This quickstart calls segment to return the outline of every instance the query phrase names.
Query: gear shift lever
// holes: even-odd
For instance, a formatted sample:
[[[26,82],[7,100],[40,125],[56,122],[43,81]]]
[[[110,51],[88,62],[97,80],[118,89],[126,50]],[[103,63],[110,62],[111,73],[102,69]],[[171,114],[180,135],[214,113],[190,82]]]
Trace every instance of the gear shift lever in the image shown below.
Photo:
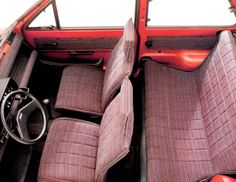
[[[45,99],[44,98],[43,103],[46,107],[48,114],[49,120],[52,120],[53,119],[50,105],[50,100],[49,99]]]

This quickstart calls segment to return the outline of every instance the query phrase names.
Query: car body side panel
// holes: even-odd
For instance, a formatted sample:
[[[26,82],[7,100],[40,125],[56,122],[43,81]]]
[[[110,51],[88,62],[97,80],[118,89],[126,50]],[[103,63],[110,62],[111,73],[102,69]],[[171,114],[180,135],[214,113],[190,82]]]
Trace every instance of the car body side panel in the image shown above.
[[[147,27],[146,24],[148,17],[147,18],[148,6],[148,1],[144,0],[140,0],[139,15],[140,20],[138,29],[140,37],[139,56],[139,62],[144,58],[148,58],[154,61],[160,62],[183,70],[190,71],[195,69],[200,66],[205,59],[208,55],[211,49],[209,46],[209,49],[201,48],[201,46],[194,49],[185,48],[179,49],[177,47],[173,47],[170,49],[158,49],[154,46],[155,47],[150,47],[146,46],[149,39],[155,39],[155,37],[167,37],[175,39],[177,37],[179,37],[179,42],[185,41],[186,37],[192,37],[194,40],[194,37],[211,37],[217,40],[217,35],[224,30],[232,30],[232,31],[236,30],[235,26],[229,27]],[[233,5],[236,5],[236,1],[233,0]],[[181,36],[183,38],[181,41]]]
[[[219,33],[224,30],[229,30],[236,31],[236,26],[226,27],[148,27],[146,26],[148,10],[148,0],[140,0],[135,4],[139,5],[136,14],[136,24],[139,37],[139,42],[138,61],[140,61],[144,58],[148,57],[154,61],[161,62],[180,69],[188,71],[196,69],[205,59],[213,46],[205,47],[198,46],[200,47],[186,48],[184,47],[180,48],[173,46],[171,48],[149,47],[146,46],[148,41],[159,37],[163,38],[168,37],[169,39],[178,37],[178,44],[185,41],[186,37],[191,37],[196,40],[195,45],[197,45],[197,37],[210,37],[216,40]],[[70,59],[70,51],[93,51],[93,54],[89,55],[80,55],[75,58],[79,60],[80,58],[92,59],[96,59],[99,57],[103,57],[106,61],[113,47],[103,48],[99,47],[95,50],[93,46],[78,49],[76,48],[68,50],[64,50],[52,49],[48,51],[42,50],[35,44],[35,40],[50,40],[56,39],[60,40],[71,39],[89,39],[98,38],[105,39],[107,38],[116,40],[122,36],[122,28],[118,29],[112,27],[105,29],[83,29],[42,30],[30,30],[26,29],[27,25],[31,22],[32,18],[37,14],[51,2],[50,0],[42,0],[42,2],[30,12],[18,24],[16,31],[22,30],[25,38],[32,47],[40,51],[42,55],[57,58]],[[236,0],[232,0],[231,5],[236,7]],[[106,41],[103,42],[106,46]]]

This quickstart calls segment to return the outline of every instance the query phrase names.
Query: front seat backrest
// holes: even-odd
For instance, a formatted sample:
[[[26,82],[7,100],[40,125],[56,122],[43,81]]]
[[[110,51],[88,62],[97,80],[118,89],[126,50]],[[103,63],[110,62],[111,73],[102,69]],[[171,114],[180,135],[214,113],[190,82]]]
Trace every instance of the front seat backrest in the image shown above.
[[[131,18],[125,26],[123,35],[113,50],[107,64],[103,83],[102,102],[102,108],[104,109],[111,100],[113,97],[116,91],[120,86],[124,78],[127,76],[129,77],[132,72],[133,66],[134,64],[136,44],[136,34],[134,26],[134,25]]]
[[[111,167],[126,155],[129,151],[133,130],[133,122],[134,118],[133,109],[133,92],[131,83],[129,79],[125,79],[121,87],[121,91],[109,105],[106,109],[100,126],[99,133],[99,138],[97,156],[95,176],[96,181],[104,181],[107,171]]]

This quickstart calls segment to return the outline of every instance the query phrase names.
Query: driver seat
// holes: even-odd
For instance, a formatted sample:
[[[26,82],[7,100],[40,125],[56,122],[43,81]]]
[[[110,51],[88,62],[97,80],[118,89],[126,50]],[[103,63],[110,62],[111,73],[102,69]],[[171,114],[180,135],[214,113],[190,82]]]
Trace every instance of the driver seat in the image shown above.
[[[114,97],[116,92],[120,87],[123,79],[130,76],[132,72],[135,58],[135,53],[137,41],[136,40],[136,34],[134,26],[131,18],[127,23],[124,29],[123,35],[113,50],[109,59],[106,66],[106,70],[105,70],[90,66],[78,65],[71,65],[66,67],[63,72],[57,96],[55,107],[56,111],[61,111],[78,112],[85,113],[89,115],[102,116],[106,107]]]
[[[108,170],[128,153],[133,132],[133,94],[131,82],[127,78],[122,82],[121,91],[109,105],[106,109],[100,126],[96,124],[77,119],[63,118],[56,119],[53,123],[51,127],[45,144],[42,156],[38,176],[38,181],[43,182],[79,181],[105,181],[106,175]]]

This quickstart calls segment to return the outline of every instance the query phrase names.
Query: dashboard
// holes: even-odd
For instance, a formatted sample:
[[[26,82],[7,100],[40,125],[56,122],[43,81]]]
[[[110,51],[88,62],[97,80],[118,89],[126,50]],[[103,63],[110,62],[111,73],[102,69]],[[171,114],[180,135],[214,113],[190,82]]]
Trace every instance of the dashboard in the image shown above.
[[[17,90],[18,89],[18,85],[16,83],[12,78],[9,77],[7,78],[0,79],[0,104],[1,104],[3,100],[7,95],[13,91]],[[0,122],[0,161],[3,155],[6,144],[7,143],[8,135],[2,124],[2,122]],[[9,98],[6,104],[5,111],[5,115],[8,115],[13,104],[14,98]]]

